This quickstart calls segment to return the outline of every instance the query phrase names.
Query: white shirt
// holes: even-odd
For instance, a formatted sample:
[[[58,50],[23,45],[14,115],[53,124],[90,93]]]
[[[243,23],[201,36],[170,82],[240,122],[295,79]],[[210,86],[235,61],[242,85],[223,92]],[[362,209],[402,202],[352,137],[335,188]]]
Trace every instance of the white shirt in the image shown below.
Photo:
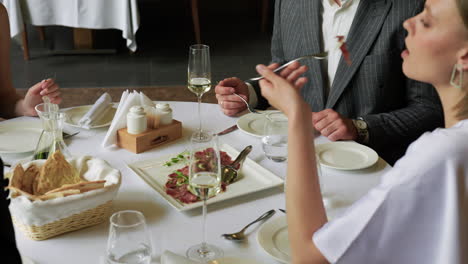
[[[390,263],[406,264],[421,263],[427,264],[468,263],[468,118],[447,129],[438,129],[424,134],[410,145],[406,153],[382,179],[381,183],[351,207],[341,216],[330,221],[313,235],[313,241],[329,262],[350,264],[377,263],[381,264]]]
[[[328,81],[323,84],[328,92],[335,77],[335,74],[339,64],[342,54],[338,46],[338,42],[336,36],[344,36],[346,41],[352,23],[356,13],[360,0],[341,0],[341,7],[337,5],[334,0],[322,0],[323,11],[322,16],[322,41],[324,50],[328,50],[329,52],[328,59],[322,61],[322,66],[328,74]],[[255,107],[258,102],[257,96],[252,86],[248,82],[249,92],[249,104]]]

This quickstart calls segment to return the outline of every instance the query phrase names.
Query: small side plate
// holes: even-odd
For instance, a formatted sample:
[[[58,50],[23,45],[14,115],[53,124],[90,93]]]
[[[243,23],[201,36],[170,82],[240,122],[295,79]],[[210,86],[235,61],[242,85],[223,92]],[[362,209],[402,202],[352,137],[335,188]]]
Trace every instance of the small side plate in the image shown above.
[[[65,124],[75,127],[81,127],[78,125],[78,121],[91,109],[92,105],[84,105],[86,106],[81,106],[70,108],[64,111],[67,117],[65,121]],[[113,107],[109,109],[101,119],[96,121],[94,125],[89,128],[99,128],[109,126],[112,122],[114,116],[116,112],[116,108]]]
[[[366,146],[353,142],[333,142],[329,143],[321,144],[316,146],[316,153],[318,158],[320,162],[323,166],[335,169],[342,170],[355,170],[367,168],[373,165],[378,161],[379,157],[377,153],[372,149]]]

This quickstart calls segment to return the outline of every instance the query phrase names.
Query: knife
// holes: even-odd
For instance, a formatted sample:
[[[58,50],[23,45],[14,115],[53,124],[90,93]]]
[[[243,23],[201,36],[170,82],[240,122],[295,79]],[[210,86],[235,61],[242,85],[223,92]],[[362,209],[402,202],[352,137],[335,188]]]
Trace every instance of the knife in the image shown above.
[[[238,129],[237,124],[234,125],[216,134],[217,135],[219,136],[227,134],[237,129],[237,127]]]

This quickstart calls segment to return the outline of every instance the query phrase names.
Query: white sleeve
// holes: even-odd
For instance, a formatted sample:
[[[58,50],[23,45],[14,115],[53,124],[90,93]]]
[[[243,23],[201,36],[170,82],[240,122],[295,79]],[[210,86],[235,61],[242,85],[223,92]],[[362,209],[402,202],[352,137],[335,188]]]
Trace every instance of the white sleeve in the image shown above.
[[[257,106],[258,102],[257,94],[256,93],[253,87],[250,83],[246,82],[247,87],[248,85],[249,97],[249,105],[253,107],[254,109]]]
[[[453,133],[449,134],[444,131],[424,135],[410,146],[405,156],[396,163],[393,169],[383,176],[381,183],[348,209],[344,214],[326,224],[313,235],[314,243],[328,261],[332,263],[360,264],[365,263],[397,263],[401,264],[412,263],[439,264],[446,263],[468,263],[468,253],[462,245],[468,238],[465,225],[468,220],[468,204],[466,200],[468,189],[465,184],[468,180],[468,149],[467,132],[459,137]]]

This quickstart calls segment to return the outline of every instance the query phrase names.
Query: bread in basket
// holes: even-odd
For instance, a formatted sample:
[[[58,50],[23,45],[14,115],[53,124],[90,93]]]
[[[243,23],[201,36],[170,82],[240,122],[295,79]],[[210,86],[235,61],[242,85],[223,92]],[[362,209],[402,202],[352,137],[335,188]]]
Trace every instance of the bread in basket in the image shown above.
[[[9,186],[11,202],[9,207],[14,224],[30,238],[36,240],[43,240],[61,234],[97,224],[107,220],[111,211],[112,202],[120,187],[120,172],[103,160],[86,156],[70,159],[66,161],[61,153],[56,152],[46,160],[36,160],[17,166],[12,173],[6,176],[11,178]]]

